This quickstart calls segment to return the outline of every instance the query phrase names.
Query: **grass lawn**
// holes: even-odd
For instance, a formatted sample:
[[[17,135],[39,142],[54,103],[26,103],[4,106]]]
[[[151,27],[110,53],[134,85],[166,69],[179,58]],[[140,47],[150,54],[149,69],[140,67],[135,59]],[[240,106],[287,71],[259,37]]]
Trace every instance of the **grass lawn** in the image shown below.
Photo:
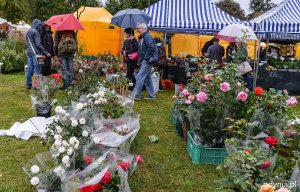
[[[223,176],[222,173],[218,172],[213,165],[196,165],[192,163],[185,149],[185,142],[176,135],[175,129],[171,121],[171,117],[172,99],[173,91],[166,91],[158,94],[158,99],[151,101],[144,100],[140,102],[135,102],[135,110],[141,114],[141,129],[132,146],[130,151],[134,154],[141,154],[145,161],[129,179],[130,186],[133,192],[161,192],[165,191],[182,192],[190,192],[197,191],[201,192],[210,191],[216,191],[216,185],[213,181]],[[28,141],[19,140],[12,137],[0,137],[0,159],[1,163],[0,168],[0,192],[19,191],[33,191],[30,188],[29,179],[22,170],[22,166],[37,153],[47,151],[47,148],[43,147],[38,138],[33,138]],[[10,75],[0,75],[0,129],[9,129],[16,121],[23,122],[36,114],[31,104],[29,93],[25,88],[25,77],[24,72]],[[148,139],[148,135],[158,135],[160,139],[158,143],[151,143]],[[200,175],[195,173],[199,171],[203,172]]]

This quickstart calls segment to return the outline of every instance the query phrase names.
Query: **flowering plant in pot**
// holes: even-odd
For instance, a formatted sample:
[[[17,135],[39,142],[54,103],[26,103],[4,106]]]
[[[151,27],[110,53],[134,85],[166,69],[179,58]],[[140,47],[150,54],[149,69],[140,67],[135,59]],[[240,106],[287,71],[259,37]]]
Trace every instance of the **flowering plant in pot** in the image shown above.
[[[53,74],[50,76],[35,75],[34,78],[32,87],[31,92],[31,98],[33,103],[36,108],[37,114],[37,116],[48,117],[52,116],[51,115],[51,108],[52,106],[55,102],[55,95],[61,85],[62,80],[60,74]]]

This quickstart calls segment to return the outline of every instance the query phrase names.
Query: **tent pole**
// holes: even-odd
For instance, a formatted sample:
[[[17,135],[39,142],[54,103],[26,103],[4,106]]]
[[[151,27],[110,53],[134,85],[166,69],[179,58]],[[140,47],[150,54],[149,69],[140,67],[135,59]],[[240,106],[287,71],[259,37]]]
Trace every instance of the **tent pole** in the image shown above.
[[[253,67],[255,68],[254,71],[255,69],[254,73],[255,71],[254,85],[253,83],[254,87],[256,87],[258,75],[258,70],[260,58],[261,45],[260,47],[261,41],[261,36],[259,37],[258,46],[258,50],[256,53],[256,47],[255,50],[255,58],[257,55],[257,65],[256,62],[253,64],[257,66]],[[256,40],[255,42],[255,48],[256,46]]]
[[[198,33],[198,41],[197,52],[197,56],[199,59],[200,55],[200,33]]]
[[[254,77],[253,88],[255,88],[256,84],[257,75],[256,72],[257,64],[256,66],[257,60],[257,55],[256,50],[257,44],[257,40],[255,40],[254,45]]]
[[[167,39],[167,34],[165,30],[164,33],[164,42],[163,42],[165,47],[167,41],[166,37]]]
[[[269,42],[269,33],[267,33],[267,38],[266,45],[267,43],[266,52],[266,59],[268,56]]]

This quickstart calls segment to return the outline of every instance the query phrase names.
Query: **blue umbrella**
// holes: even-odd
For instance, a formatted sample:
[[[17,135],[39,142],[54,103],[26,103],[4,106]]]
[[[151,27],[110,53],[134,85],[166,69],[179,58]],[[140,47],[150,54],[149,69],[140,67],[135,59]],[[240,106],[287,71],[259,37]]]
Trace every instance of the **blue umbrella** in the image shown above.
[[[148,24],[151,19],[152,19],[150,16],[143,12],[138,9],[128,9],[117,12],[115,15],[114,15],[110,23],[118,26],[122,28],[136,28],[138,23],[144,23]]]

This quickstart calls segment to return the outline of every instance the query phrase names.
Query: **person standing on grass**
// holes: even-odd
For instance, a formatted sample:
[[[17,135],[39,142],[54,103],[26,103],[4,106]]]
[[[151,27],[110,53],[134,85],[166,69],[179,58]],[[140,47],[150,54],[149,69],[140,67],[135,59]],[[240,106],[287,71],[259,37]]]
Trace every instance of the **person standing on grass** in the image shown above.
[[[28,66],[26,76],[26,85],[27,89],[31,89],[32,85],[32,76],[40,73],[40,67],[38,64],[36,55],[40,55],[43,54],[47,56],[47,57],[51,57],[51,55],[43,46],[41,42],[40,30],[42,29],[42,25],[43,25],[41,21],[37,19],[34,19],[32,23],[32,27],[26,34],[27,55],[27,62]]]
[[[130,54],[133,54],[138,52],[139,48],[139,46],[138,42],[134,36],[134,32],[133,28],[127,28],[123,31],[125,32],[126,39],[124,42],[122,50],[123,56],[124,56],[127,67],[127,72],[126,77],[130,80],[131,80],[134,85],[135,85],[136,80],[134,76],[134,71],[136,67],[137,69],[138,58],[138,54],[136,58],[129,57]]]
[[[156,45],[156,44],[153,38],[147,31],[147,25],[144,23],[140,23],[137,25],[137,29],[140,35],[139,40],[139,59],[138,61],[140,65],[140,70],[137,75],[136,77],[136,81],[135,90],[136,91],[135,100],[141,100],[141,95],[144,83],[148,94],[149,95],[144,98],[146,99],[156,99],[156,94],[153,85],[151,77],[151,70],[153,66],[153,64],[157,61],[158,57],[158,51]]]
[[[41,36],[42,44],[45,49],[52,55],[53,55],[53,40],[52,35],[53,33],[48,25],[44,24],[43,28],[42,26]],[[44,60],[44,65],[42,66],[41,73],[44,76],[49,76],[51,73],[51,57],[49,57]]]
[[[62,65],[62,73],[64,81],[64,84],[62,89],[66,89],[72,85],[73,77],[73,63],[74,55],[77,49],[77,40],[76,36],[75,31],[71,30],[72,31],[59,31],[55,32],[54,45],[54,49],[55,59],[60,61]]]

